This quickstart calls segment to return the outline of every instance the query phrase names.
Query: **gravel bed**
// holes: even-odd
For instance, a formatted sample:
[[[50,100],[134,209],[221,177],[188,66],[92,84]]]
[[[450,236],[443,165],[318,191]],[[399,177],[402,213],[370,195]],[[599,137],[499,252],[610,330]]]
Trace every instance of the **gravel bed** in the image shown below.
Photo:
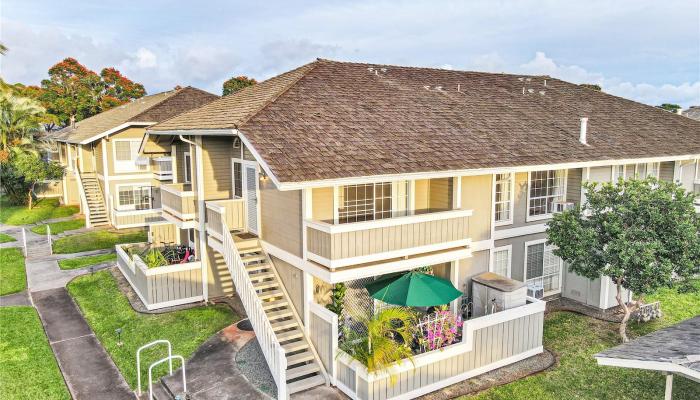
[[[276,387],[274,380],[270,372],[263,354],[257,340],[253,339],[243,346],[236,355],[235,361],[244,376],[259,390],[269,395],[274,398],[277,398]]]

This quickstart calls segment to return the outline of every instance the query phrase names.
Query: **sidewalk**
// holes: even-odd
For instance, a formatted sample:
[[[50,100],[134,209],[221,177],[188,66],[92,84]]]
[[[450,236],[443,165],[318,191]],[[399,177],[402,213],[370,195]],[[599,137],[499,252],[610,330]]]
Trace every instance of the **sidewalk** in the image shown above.
[[[41,319],[50,343],[70,392],[74,399],[91,399],[118,400],[135,398],[134,394],[111,359],[93,333],[65,288],[57,288],[48,290],[31,292],[31,297]]]

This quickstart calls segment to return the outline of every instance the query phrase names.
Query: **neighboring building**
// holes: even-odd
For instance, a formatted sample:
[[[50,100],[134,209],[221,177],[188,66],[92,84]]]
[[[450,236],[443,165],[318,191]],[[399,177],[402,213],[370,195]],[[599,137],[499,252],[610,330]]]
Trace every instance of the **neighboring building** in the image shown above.
[[[691,106],[686,110],[682,111],[682,115],[687,116],[685,117],[691,118],[696,120],[700,120],[700,106]]]
[[[111,225],[117,228],[145,226],[152,222],[161,221],[159,187],[162,182],[172,182],[172,157],[170,143],[156,143],[151,140],[139,159],[139,149],[143,141],[146,127],[217,99],[216,95],[191,87],[186,87],[137,99],[76,123],[54,133],[51,137],[57,143],[56,152],[51,155],[66,167],[66,173],[60,185],[53,185],[54,193],[66,204],[79,204],[89,226]]]
[[[281,396],[330,382],[355,399],[414,397],[542,352],[544,297],[559,295],[602,309],[615,306],[614,287],[608,278],[590,281],[568,271],[546,242],[546,224],[553,214],[584,201],[583,181],[607,182],[621,178],[654,175],[663,180],[680,182],[691,191],[699,185],[700,122],[655,108],[547,77],[482,73],[336,62],[319,60],[148,128],[148,146],[169,143],[173,149],[173,184],[162,185],[162,215],[173,225],[151,228],[158,242],[190,243],[202,261],[183,272],[174,266],[161,270],[170,277],[151,282],[154,272],[120,249],[119,266],[144,301],[154,308],[231,294],[234,288],[244,303]],[[469,298],[472,277],[488,270],[527,284],[527,304],[475,318],[465,321],[461,343],[416,356],[387,372],[372,373],[338,349],[339,317],[325,309],[332,285],[343,281],[348,287],[342,319],[361,313],[367,315],[382,305],[369,298],[363,286],[379,276],[431,265],[435,274],[448,279]]]

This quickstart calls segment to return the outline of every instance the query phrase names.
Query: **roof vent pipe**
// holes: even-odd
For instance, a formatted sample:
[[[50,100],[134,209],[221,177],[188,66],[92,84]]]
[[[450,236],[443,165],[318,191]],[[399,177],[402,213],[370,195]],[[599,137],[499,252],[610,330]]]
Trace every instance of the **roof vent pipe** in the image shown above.
[[[587,145],[587,125],[588,119],[587,117],[583,117],[581,118],[580,119],[580,135],[579,140],[581,144]]]

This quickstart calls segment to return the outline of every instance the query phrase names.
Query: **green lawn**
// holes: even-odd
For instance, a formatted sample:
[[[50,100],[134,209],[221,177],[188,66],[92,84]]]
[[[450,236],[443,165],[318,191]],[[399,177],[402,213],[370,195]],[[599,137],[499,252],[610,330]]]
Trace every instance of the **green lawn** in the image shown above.
[[[0,233],[0,243],[4,243],[16,241],[16,239],[9,235],[2,233]]]
[[[58,198],[49,198],[39,199],[30,211],[26,206],[12,206],[7,203],[4,198],[0,198],[0,223],[12,225],[19,225],[32,224],[43,220],[70,216],[79,212],[79,206],[60,206]]]
[[[104,231],[97,231],[64,237],[53,241],[53,252],[57,254],[68,254],[92,250],[113,248],[115,244],[142,242],[147,241],[147,232],[143,230],[122,232]]]
[[[18,248],[4,248],[0,250],[0,296],[20,292],[26,288],[26,279],[24,257],[21,250]]]
[[[65,232],[65,231],[79,229],[85,227],[85,219],[74,219],[71,220],[56,222],[48,224],[51,230],[51,234],[53,235]],[[43,224],[31,228],[31,231],[38,234],[46,234],[47,232],[46,228],[47,224]]]
[[[182,355],[186,359],[205,341],[216,332],[239,319],[225,306],[200,307],[161,314],[139,314],[132,309],[126,297],[122,294],[110,272],[105,270],[77,278],[68,285],[68,290],[76,301],[91,327],[125,377],[132,388],[136,387],[135,353],[138,347],[157,339],[167,339],[171,341],[174,354]],[[142,363],[142,384],[147,384],[147,368],[150,363],[166,355],[164,347],[157,351],[145,351]],[[117,346],[117,337],[115,332],[116,328],[122,328],[122,346]],[[167,372],[166,367],[155,371],[160,377]]]
[[[560,358],[560,364],[550,371],[519,380],[513,383],[490,389],[474,396],[464,397],[471,399],[521,399],[525,400],[538,399],[607,399],[654,400],[663,398],[665,379],[661,373],[639,370],[598,366],[592,355],[620,343],[617,331],[618,325],[567,312],[556,312],[548,315],[545,321],[544,340],[545,347],[556,352]],[[700,314],[700,292],[685,294],[679,294],[671,290],[663,290],[653,296],[647,296],[647,302],[658,300],[662,302],[663,319],[645,324],[631,323],[629,329],[631,337],[636,337]],[[700,384],[679,377],[674,380],[674,400],[689,399],[700,399]],[[700,280],[695,285],[700,289]]]
[[[30,400],[41,399],[67,399],[71,398],[46,337],[40,320],[35,310],[31,307],[21,306],[17,307],[0,307],[0,326],[2,330],[0,337],[0,398],[17,400],[24,399]]]
[[[58,261],[60,269],[65,270],[76,269],[98,264],[109,261],[116,261],[117,258],[116,253],[110,253],[108,254],[104,254],[92,256],[88,256],[66,259],[60,260]]]

